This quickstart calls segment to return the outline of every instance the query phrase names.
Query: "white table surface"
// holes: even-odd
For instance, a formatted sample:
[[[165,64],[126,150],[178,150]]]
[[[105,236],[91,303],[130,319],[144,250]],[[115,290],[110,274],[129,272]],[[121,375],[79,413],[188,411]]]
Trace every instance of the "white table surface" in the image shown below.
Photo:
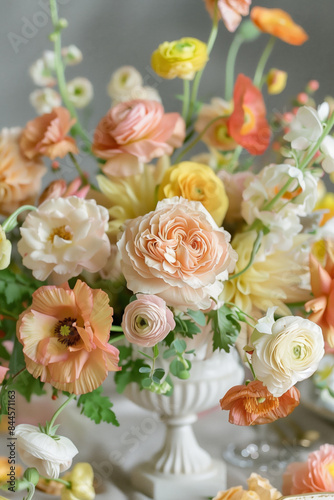
[[[114,403],[114,410],[121,425],[118,429],[110,424],[96,424],[80,414],[73,405],[65,409],[58,421],[62,423],[58,432],[71,438],[80,451],[74,462],[89,461],[94,469],[98,500],[144,500],[148,498],[132,488],[129,477],[129,472],[133,466],[150,458],[160,447],[163,441],[164,427],[157,416],[135,405],[123,396],[116,393],[112,385],[109,382],[106,392]],[[228,413],[221,411],[218,407],[202,415],[194,425],[195,433],[201,446],[207,450],[213,457],[219,459],[228,443],[239,441],[248,444],[254,435],[254,428],[238,427],[228,423]],[[320,431],[320,439],[312,447],[303,451],[305,458],[311,449],[317,449],[323,442],[334,443],[334,423],[324,419],[300,405],[291,416],[279,421],[279,426],[287,432],[292,432],[287,422],[292,418],[304,429],[314,429]],[[51,416],[59,401],[55,403],[46,397],[35,399],[29,406],[18,398],[17,409],[17,423],[41,423]],[[246,485],[246,480],[252,471],[227,465],[227,486]],[[261,475],[268,477],[277,488],[281,489],[281,475],[272,471]],[[1,434],[0,439],[1,455],[6,455],[5,443],[7,435]],[[36,500],[44,500],[53,498],[38,491],[35,496]],[[10,498],[22,499],[22,493],[9,496]],[[270,424],[267,431],[275,434]]]

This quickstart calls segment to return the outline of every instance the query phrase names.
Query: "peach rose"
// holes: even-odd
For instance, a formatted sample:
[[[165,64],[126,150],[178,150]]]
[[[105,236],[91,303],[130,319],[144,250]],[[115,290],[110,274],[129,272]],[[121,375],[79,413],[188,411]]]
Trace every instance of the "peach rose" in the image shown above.
[[[124,165],[128,159],[131,163],[134,157],[140,162],[146,163],[165,154],[171,155],[174,148],[182,146],[185,135],[185,122],[178,113],[165,113],[162,104],[156,101],[138,99],[118,104],[111,108],[99,123],[95,131],[92,150],[98,157],[108,160],[106,167],[110,164],[118,168],[119,162]]]
[[[320,449],[309,454],[306,462],[295,462],[288,465],[283,477],[283,495],[296,495],[317,492],[334,492],[334,445],[328,444],[323,444]]]
[[[125,307],[122,322],[122,326],[125,337],[131,343],[147,347],[152,347],[166,337],[170,331],[175,328],[175,323],[173,313],[167,308],[164,300],[154,295],[147,295],[139,294],[136,299]]]
[[[200,202],[190,201],[176,197],[169,199],[165,199],[157,204],[156,210],[145,215],[129,221],[118,244],[122,259],[122,269],[129,289],[136,293],[154,294],[164,299],[169,306],[173,306],[181,310],[191,309],[195,310],[211,308],[211,298],[217,300],[223,288],[223,281],[227,279],[229,272],[233,271],[238,256],[229,243],[230,239],[230,234],[222,228],[218,228],[211,216]]]
[[[242,19],[242,16],[247,16],[249,12],[249,8],[252,0],[218,0],[217,3],[218,15],[223,21],[228,31],[233,32],[237,29]],[[213,17],[215,8],[215,0],[205,0],[206,7],[212,17]]]
[[[21,154],[19,146],[19,138],[21,134],[21,130],[18,126],[14,128],[5,128],[1,130],[0,135],[0,215],[9,215],[22,205],[34,203],[36,197],[41,187],[41,179],[46,172],[46,168],[40,159],[29,160]]]
[[[75,287],[72,291],[67,283],[59,287],[53,286],[43,286],[33,293],[32,305],[20,315],[17,325],[17,338],[22,345],[27,370],[36,378],[40,377],[41,381],[49,383],[58,389],[77,394],[83,394],[92,391],[101,385],[107,376],[109,371],[119,371],[118,365],[119,353],[118,349],[108,343],[113,319],[113,310],[109,305],[109,299],[107,294],[101,290],[93,290],[84,282],[77,280]]]
[[[66,135],[74,124],[76,120],[71,118],[68,109],[61,107],[57,107],[51,112],[35,118],[27,123],[22,133],[20,141],[21,152],[28,158],[32,159],[43,155],[48,157],[53,160],[57,157],[63,158],[66,154],[71,153],[76,154],[78,150],[74,139]]]

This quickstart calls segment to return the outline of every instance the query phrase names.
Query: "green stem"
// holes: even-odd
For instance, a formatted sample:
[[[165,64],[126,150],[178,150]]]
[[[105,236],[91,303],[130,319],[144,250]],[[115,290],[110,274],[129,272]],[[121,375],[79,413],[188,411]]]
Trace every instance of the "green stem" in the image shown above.
[[[38,209],[34,206],[30,205],[25,205],[20,207],[4,221],[2,225],[2,229],[6,232],[8,232],[15,228],[17,224],[17,218],[19,214],[27,210],[36,210]]]
[[[229,102],[232,98],[233,93],[234,77],[234,73],[236,58],[239,50],[244,40],[240,35],[236,35],[233,40],[229,49],[228,55],[226,63],[225,89],[225,99]]]
[[[186,122],[186,120],[187,120],[189,108],[190,90],[190,81],[185,79],[184,81],[183,79],[183,88],[184,86],[183,99],[182,116]]]
[[[123,328],[120,326],[112,325],[110,330],[112,331],[119,332],[123,332]]]
[[[234,279],[238,277],[244,273],[250,268],[254,261],[257,253],[259,251],[264,233],[260,230],[258,233],[254,243],[249,262],[248,263],[244,269],[243,269],[239,272],[233,275],[229,276],[228,280],[230,280]]]
[[[186,124],[188,125],[190,124],[194,108],[197,99],[199,87],[204,70],[204,69],[196,74],[193,85],[188,115],[187,117]],[[212,28],[209,37],[207,44],[207,52],[209,56],[211,52],[217,37],[218,31],[218,15],[217,0],[215,0],[215,6],[213,22]]]
[[[235,304],[230,302],[224,302],[224,305],[227,305],[233,307],[237,309],[245,316],[246,316],[256,323],[257,320],[252,316],[246,313],[239,307]]]
[[[252,364],[249,360],[246,354],[246,360],[249,366],[251,372],[254,379],[255,380],[257,380],[257,378],[253,368]]]
[[[179,154],[174,163],[178,163],[185,154],[186,154],[199,142],[206,132],[211,126],[213,124],[224,117],[223,115],[219,115],[221,116],[216,117],[210,121],[198,136]]]
[[[125,335],[121,335],[117,336],[113,338],[110,339],[109,342],[110,343],[113,345],[114,344],[120,340],[123,340],[125,337]]]
[[[69,152],[68,154],[72,161],[84,185],[88,185],[89,183],[83,171],[77,161],[73,153]]]
[[[271,36],[266,46],[258,63],[255,73],[254,79],[253,81],[254,85],[260,88],[260,86],[263,74],[266,64],[273,49],[276,39],[276,37],[272,36]]]
[[[270,210],[280,198],[284,195],[291,184],[295,179],[296,178],[290,177],[289,179],[283,186],[280,190],[276,195],[274,195],[276,196],[266,203],[265,203],[261,209],[261,211],[268,210]]]
[[[62,484],[68,488],[71,488],[71,482],[64,480],[60,478],[53,478],[51,479],[43,476],[39,476],[43,479],[47,481],[53,481],[58,482]]]
[[[72,117],[76,119],[76,123],[73,127],[73,129],[84,141],[89,151],[91,151],[91,141],[79,122],[78,116],[76,111],[68,96],[63,64],[61,53],[61,28],[59,25],[59,20],[57,6],[57,0],[50,0],[50,9],[52,22],[54,27],[54,31],[52,34],[52,39],[54,43],[55,59],[55,66],[59,90],[60,94],[65,105],[69,111]]]
[[[51,429],[54,425],[55,421],[59,415],[69,403],[69,402],[73,400],[76,396],[77,395],[73,394],[68,397],[68,398],[56,411],[53,416],[49,424],[48,423],[48,428]]]
[[[329,120],[317,142],[315,144],[310,150],[309,152],[299,166],[300,170],[304,170],[308,165],[311,161],[321,145],[324,138],[328,135],[332,128],[334,124],[334,113],[332,113]]]

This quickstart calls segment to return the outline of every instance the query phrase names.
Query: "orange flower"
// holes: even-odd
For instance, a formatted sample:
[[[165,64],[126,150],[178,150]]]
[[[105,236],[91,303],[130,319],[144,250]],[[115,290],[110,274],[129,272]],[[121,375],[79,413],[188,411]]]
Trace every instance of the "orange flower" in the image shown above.
[[[243,147],[253,155],[259,155],[264,153],[268,146],[270,141],[270,128],[266,118],[266,108],[261,91],[253,85],[251,79],[240,73],[235,84],[233,99],[234,103],[234,110],[228,121],[228,130],[230,135],[237,143]]]
[[[68,110],[62,107],[58,107],[53,109],[51,113],[44,114],[28,122],[22,133],[20,141],[21,152],[30,159],[43,155],[48,157],[53,160],[57,157],[63,157],[70,152],[76,154],[78,150],[74,139],[66,135],[74,124],[76,120],[71,118]]]
[[[251,19],[256,26],[263,32],[271,34],[292,45],[301,45],[308,40],[308,36],[302,27],[296,24],[288,13],[280,9],[272,9],[256,6],[251,11]]]
[[[294,386],[280,397],[274,397],[262,383],[261,381],[255,380],[246,385],[239,385],[231,388],[220,401],[221,408],[224,410],[229,410],[229,422],[236,425],[246,426],[255,425],[266,424],[289,415],[299,403],[300,395],[299,391]]]
[[[101,290],[90,289],[87,284],[79,280],[72,291],[66,283],[60,287],[52,286],[44,286],[34,292],[32,306],[22,313],[17,324],[17,337],[22,344],[27,369],[35,378],[40,377],[41,381],[49,383],[58,389],[77,394],[83,394],[92,391],[101,385],[110,371],[118,371],[119,350],[108,343],[112,321],[113,310],[109,305],[109,299],[107,294]]]
[[[322,329],[325,341],[333,348],[334,346],[334,242],[327,241],[326,248],[325,264],[323,267],[311,253],[310,256],[311,286],[314,298],[305,304],[306,311],[311,313],[308,319],[319,325]]]

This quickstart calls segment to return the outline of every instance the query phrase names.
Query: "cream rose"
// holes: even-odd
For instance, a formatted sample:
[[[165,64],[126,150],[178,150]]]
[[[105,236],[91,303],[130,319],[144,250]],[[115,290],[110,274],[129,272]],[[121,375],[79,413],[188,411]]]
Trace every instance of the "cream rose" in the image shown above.
[[[35,467],[41,475],[54,479],[58,478],[60,473],[65,471],[71,467],[73,457],[79,452],[76,447],[67,437],[59,436],[56,439],[40,431],[38,427],[27,424],[21,424],[16,426],[15,433],[17,440],[17,449],[21,459],[29,467]]]
[[[5,232],[2,227],[1,225],[0,227],[0,270],[2,270],[8,267],[10,262],[12,246],[11,242],[6,238],[6,236]]]
[[[275,321],[274,316],[275,307],[268,309],[267,316],[259,320],[251,337],[251,342],[254,348],[252,356],[252,363],[257,379],[261,381],[275,397],[280,397],[296,383],[309,377],[315,372],[324,354],[324,342],[321,328],[314,323],[301,317],[289,316],[283,317]]]
[[[223,288],[223,281],[227,279],[228,273],[233,271],[238,256],[229,243],[230,239],[230,234],[222,228],[218,228],[212,217],[200,202],[190,201],[177,197],[166,199],[157,204],[156,210],[145,215],[129,221],[118,244],[122,260],[121,266],[129,289],[136,293],[154,294],[164,299],[169,306],[173,306],[181,310],[191,309],[195,310],[211,308],[211,299],[217,300]]]
[[[86,200],[74,196],[59,198],[47,200],[40,205],[36,211],[30,213],[26,218],[21,228],[21,239],[18,243],[18,250],[23,258],[23,265],[32,271],[35,279],[44,280],[51,275],[55,284],[60,284],[77,275],[84,269],[90,272],[96,272],[103,268],[106,263],[110,253],[110,244],[106,233],[109,215],[107,209],[96,204],[95,200]]]
[[[122,326],[125,337],[131,343],[147,347],[152,347],[167,336],[169,332],[175,328],[175,323],[173,314],[166,306],[166,302],[162,299],[154,295],[145,295],[139,294],[137,299],[128,304],[124,311],[122,322]]]

